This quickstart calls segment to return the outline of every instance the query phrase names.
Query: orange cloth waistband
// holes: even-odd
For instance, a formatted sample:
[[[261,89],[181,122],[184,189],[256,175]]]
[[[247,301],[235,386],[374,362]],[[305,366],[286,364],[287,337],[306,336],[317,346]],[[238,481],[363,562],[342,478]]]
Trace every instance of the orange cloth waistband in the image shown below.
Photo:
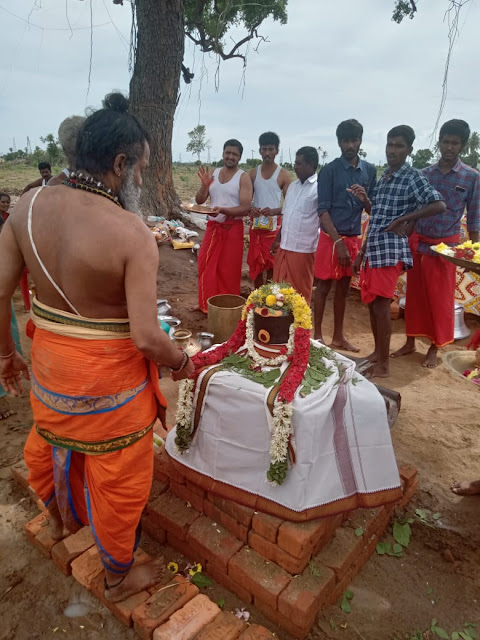
[[[153,423],[158,414],[158,406],[165,408],[166,404],[158,385],[158,371],[156,365],[148,361],[129,338],[121,340],[87,340],[57,335],[37,327],[32,344],[32,377],[31,400],[34,418],[40,434],[44,432],[57,439],[60,447],[62,441],[71,444],[63,446],[80,450],[91,443],[105,444],[107,451],[111,441],[140,432]],[[127,437],[125,447],[130,442]]]

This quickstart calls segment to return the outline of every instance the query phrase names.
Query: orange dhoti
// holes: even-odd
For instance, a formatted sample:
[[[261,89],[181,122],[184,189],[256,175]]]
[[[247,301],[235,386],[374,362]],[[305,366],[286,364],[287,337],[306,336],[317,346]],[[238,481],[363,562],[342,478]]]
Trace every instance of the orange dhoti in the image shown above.
[[[405,309],[406,336],[411,337],[426,337],[438,348],[454,342],[454,314],[456,275],[456,266],[436,255],[420,253],[417,248],[420,242],[429,245],[435,245],[443,242],[447,244],[456,244],[460,241],[458,235],[445,238],[430,238],[414,233],[409,241],[413,258],[413,268],[407,272],[407,289]]]
[[[215,295],[224,294],[240,295],[241,274],[244,242],[243,237],[243,220],[233,219],[224,223],[219,223],[212,221],[208,221],[206,232],[202,242],[198,257],[199,307],[205,314],[208,310],[207,299]]]
[[[250,238],[247,259],[247,263],[249,266],[249,276],[254,281],[263,272],[273,269],[274,259],[270,252],[271,246],[278,234],[278,230],[273,231],[250,228],[249,237]]]
[[[94,321],[51,309],[34,301],[33,320],[36,325],[32,348],[31,400],[34,419],[34,425],[28,438],[24,453],[29,472],[29,483],[47,506],[55,497],[64,524],[72,532],[84,525],[90,525],[105,568],[121,576],[128,571],[133,561],[133,552],[138,541],[140,516],[150,493],[153,469],[153,425],[158,416],[163,417],[166,404],[158,386],[158,370],[136,348],[128,334],[128,321]],[[59,335],[43,327],[56,324],[64,335]],[[61,325],[62,318],[72,325]]]
[[[274,267],[273,280],[279,283],[284,282],[289,284],[299,293],[304,296],[308,304],[310,304],[313,286],[314,272],[315,253],[299,253],[282,249],[278,249],[275,256]]]

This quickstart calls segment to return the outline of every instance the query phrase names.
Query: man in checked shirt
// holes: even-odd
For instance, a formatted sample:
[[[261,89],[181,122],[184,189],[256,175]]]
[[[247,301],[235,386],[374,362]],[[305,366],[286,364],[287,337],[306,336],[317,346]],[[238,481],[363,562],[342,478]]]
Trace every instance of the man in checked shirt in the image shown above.
[[[413,269],[408,272],[405,318],[407,340],[402,348],[393,353],[392,358],[415,352],[415,337],[426,337],[432,342],[423,365],[430,368],[437,366],[437,350],[454,341],[454,302],[456,279],[456,266],[440,258],[429,247],[443,242],[452,246],[459,244],[461,221],[466,208],[469,239],[478,243],[480,227],[480,173],[460,160],[459,155],[470,137],[470,127],[464,120],[450,120],[441,126],[439,138],[439,148],[441,156],[439,162],[422,170],[430,184],[444,196],[447,209],[444,213],[434,218],[419,220],[409,242],[413,257]]]
[[[358,273],[362,264],[361,279],[361,289],[362,301],[369,305],[371,325],[375,343],[375,348],[369,359],[372,365],[367,373],[369,377],[387,377],[389,373],[389,355],[391,332],[390,304],[395,292],[396,283],[401,272],[414,266],[409,247],[407,234],[416,220],[444,213],[446,208],[441,194],[432,187],[425,176],[418,170],[411,167],[406,161],[411,152],[415,134],[412,128],[405,124],[392,128],[387,135],[386,153],[388,168],[381,177],[374,191],[370,222],[365,242],[353,264],[354,272]]]

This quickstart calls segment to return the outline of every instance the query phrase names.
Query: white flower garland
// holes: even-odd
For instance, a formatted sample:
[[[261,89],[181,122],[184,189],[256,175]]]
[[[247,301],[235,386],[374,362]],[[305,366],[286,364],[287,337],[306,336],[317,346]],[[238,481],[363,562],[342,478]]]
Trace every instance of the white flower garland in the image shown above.
[[[185,379],[180,383],[176,417],[176,424],[182,431],[184,430],[190,433],[191,429],[193,406],[194,388],[195,384],[194,380],[189,379]],[[182,454],[188,451],[188,447],[184,450],[182,450],[176,445],[176,452]]]
[[[248,354],[249,356],[257,366],[275,366],[283,364],[292,355],[294,346],[294,338],[295,328],[293,322],[289,328],[289,338],[287,344],[287,349],[286,353],[270,358],[259,355],[255,348],[254,333],[254,311],[252,308],[248,314],[246,324],[246,342]]]
[[[293,413],[293,407],[292,403],[285,403],[276,399],[274,403],[273,414],[273,423],[274,427],[271,436],[270,451],[270,455],[272,463],[286,461],[288,456],[288,445],[290,437],[292,433],[291,420]]]

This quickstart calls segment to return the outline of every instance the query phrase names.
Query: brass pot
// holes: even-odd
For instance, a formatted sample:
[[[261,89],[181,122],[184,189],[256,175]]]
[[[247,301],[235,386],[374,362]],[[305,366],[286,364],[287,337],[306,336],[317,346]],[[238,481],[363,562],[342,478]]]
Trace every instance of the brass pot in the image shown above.
[[[180,348],[191,357],[197,353],[201,351],[201,346],[199,342],[193,338],[191,331],[184,329],[176,329],[171,335],[172,340],[177,343]]]

